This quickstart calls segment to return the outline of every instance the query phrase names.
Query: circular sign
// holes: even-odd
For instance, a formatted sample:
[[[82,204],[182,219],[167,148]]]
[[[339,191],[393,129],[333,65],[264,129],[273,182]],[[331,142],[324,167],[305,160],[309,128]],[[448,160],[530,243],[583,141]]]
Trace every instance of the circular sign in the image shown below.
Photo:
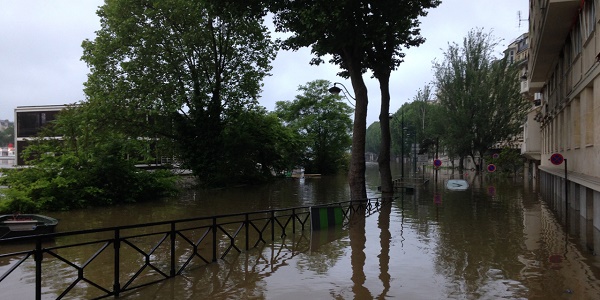
[[[561,165],[564,160],[563,156],[561,155],[562,154],[556,153],[552,155],[551,154],[550,160],[552,164],[557,165]]]
[[[497,167],[493,164],[489,164],[487,167],[487,170],[490,172],[495,172],[496,168]]]
[[[495,153],[491,156],[495,159],[497,159],[499,156],[499,154],[497,153]]]
[[[433,161],[435,167],[440,167],[442,165],[442,161],[438,159],[435,159],[434,162]]]

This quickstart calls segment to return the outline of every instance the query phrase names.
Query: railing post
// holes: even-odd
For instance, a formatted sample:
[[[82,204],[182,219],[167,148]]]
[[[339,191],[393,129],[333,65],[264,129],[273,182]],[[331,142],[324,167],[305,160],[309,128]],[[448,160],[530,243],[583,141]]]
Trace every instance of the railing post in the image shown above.
[[[175,243],[176,237],[175,222],[172,222],[171,225],[170,242],[171,240],[170,250],[171,254],[170,259],[171,257],[171,262],[170,276],[173,277],[176,275],[175,272],[175,267],[176,269],[175,263],[176,259],[175,258],[176,253],[175,252]]]
[[[246,237],[245,242],[245,250],[248,251],[249,249],[249,215],[247,212],[245,215],[245,233]]]
[[[216,262],[217,260],[217,247],[218,243],[217,238],[217,221],[216,217],[213,217],[212,232],[213,230],[213,257],[212,262]]]
[[[295,208],[292,208],[292,233],[295,234],[296,230],[296,217],[297,219]]]
[[[272,241],[276,240],[275,239],[275,216],[274,216],[275,214],[273,210],[271,210],[271,228],[272,232],[271,237],[272,235]]]
[[[37,237],[36,242],[36,247],[34,255],[34,259],[36,263],[36,272],[35,279],[36,277],[35,290],[35,296],[37,300],[41,300],[42,280],[42,261],[43,257],[42,246],[42,239]]]
[[[115,297],[119,297],[120,291],[120,268],[119,270],[120,262],[120,233],[119,229],[115,229],[114,236],[114,242],[113,240],[114,247],[114,275],[113,290]]]

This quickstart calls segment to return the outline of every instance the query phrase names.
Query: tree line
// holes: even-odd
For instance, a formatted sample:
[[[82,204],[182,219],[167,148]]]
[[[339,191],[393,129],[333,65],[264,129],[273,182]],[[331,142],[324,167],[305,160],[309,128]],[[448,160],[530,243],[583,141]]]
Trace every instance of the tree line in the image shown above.
[[[32,140],[22,154],[30,166],[26,168],[4,170],[6,176],[0,178],[0,185],[9,186],[0,193],[0,212],[6,213],[48,210],[65,210],[146,201],[177,194],[177,178],[171,170],[162,168],[150,171],[139,170],[136,165],[150,165],[160,162],[161,157],[174,159],[164,164],[181,164],[175,167],[181,169],[196,163],[204,165],[217,164],[222,169],[200,170],[191,169],[198,184],[205,187],[215,187],[264,182],[302,165],[310,173],[333,174],[347,169],[351,122],[350,116],[351,108],[338,97],[327,92],[332,83],[325,80],[317,80],[299,87],[300,94],[293,100],[277,102],[275,112],[269,112],[258,106],[239,113],[231,123],[223,128],[223,132],[220,136],[223,144],[218,157],[209,157],[198,151],[177,152],[182,146],[176,140],[157,135],[148,136],[134,135],[136,122],[144,123],[150,129],[157,122],[147,117],[142,120],[132,120],[129,130],[119,130],[127,124],[112,123],[103,110],[88,102],[66,108],[50,126],[44,127],[38,138]],[[213,162],[214,158],[226,160],[223,162]],[[46,138],[57,136],[63,137],[59,139]]]
[[[392,141],[392,135],[397,128],[398,116],[390,117],[389,76],[404,60],[404,49],[421,45],[425,40],[420,34],[419,19],[441,3],[435,0],[396,1],[240,0],[184,0],[150,1],[119,0],[106,2],[98,11],[101,26],[94,39],[83,41],[83,60],[91,69],[84,87],[86,99],[60,115],[50,134],[64,137],[62,142],[41,139],[26,152],[34,167],[15,176],[10,172],[3,182],[11,187],[8,198],[16,200],[9,209],[17,209],[16,204],[32,200],[35,205],[41,198],[62,202],[65,197],[50,197],[47,189],[57,191],[67,186],[87,193],[69,198],[73,203],[55,207],[84,207],[91,204],[135,201],[146,194],[145,182],[162,188],[153,195],[171,194],[173,179],[163,172],[156,172],[137,177],[138,171],[132,168],[114,173],[105,168],[122,164],[132,167],[135,162],[149,162],[160,156],[172,157],[178,168],[190,169],[200,185],[206,187],[261,182],[297,166],[305,166],[309,172],[329,174],[348,169],[352,199],[366,199],[365,169],[367,90],[362,76],[368,71],[379,81],[381,95],[379,165],[383,194],[392,192],[390,161],[390,149],[397,148]],[[469,143],[471,152],[484,150],[489,141],[487,129],[473,123],[503,112],[496,105],[512,95],[501,89],[502,79],[471,72],[480,69],[503,71],[502,62],[485,62],[488,56],[480,55],[480,65],[470,60],[457,65],[449,63],[457,55],[450,47],[444,61],[435,67],[440,78],[463,76],[470,84],[465,92],[453,81],[436,85],[441,111],[438,126],[453,130],[440,138],[463,132],[472,140],[450,147],[451,138],[441,140],[459,155],[469,155],[469,150],[458,147]],[[327,93],[328,81],[317,80],[299,88],[301,94],[292,101],[278,102],[275,112],[268,112],[258,102],[263,79],[270,74],[272,60],[280,49],[294,50],[308,46],[315,55],[311,64],[321,64],[326,56],[341,69],[340,76],[350,79],[355,97],[355,108],[349,108],[337,96]],[[425,137],[425,119],[436,114],[426,101],[415,109],[424,119],[411,125]],[[272,17],[276,30],[289,35],[282,41],[273,38],[265,23],[267,12]],[[456,118],[441,121],[442,117],[456,111],[471,112],[470,119]],[[53,176],[61,179],[65,165],[72,169],[71,179],[49,180]],[[133,194],[118,185],[128,183],[139,188],[139,194]],[[36,172],[41,173],[46,167],[52,170],[44,180],[38,181]],[[87,184],[76,185],[72,181],[89,177]],[[109,188],[120,192],[119,196],[105,194]],[[95,170],[94,175],[84,176],[85,170]],[[456,67],[466,68],[455,74],[450,73]],[[492,115],[480,115],[484,109]],[[42,210],[51,206],[33,206]],[[499,118],[494,124],[507,121]],[[468,132],[461,126],[470,125]],[[353,122],[348,116],[354,112]],[[36,184],[25,184],[32,179]]]
[[[494,53],[499,41],[490,33],[485,33],[482,28],[469,31],[462,44],[450,43],[445,51],[443,60],[433,64],[435,77],[431,85],[426,85],[418,91],[412,101],[405,104],[391,115],[392,152],[398,156],[403,150],[406,155],[411,152],[410,145],[416,143],[421,145],[420,152],[435,152],[434,146],[438,146],[453,160],[458,158],[460,168],[464,168],[464,159],[470,157],[478,170],[482,170],[482,159],[487,156],[491,162],[489,150],[497,147],[498,143],[508,144],[516,142],[522,132],[522,124],[530,103],[520,95],[519,66],[509,61],[507,56],[500,55],[498,58]],[[372,152],[376,152],[380,144],[379,137],[379,124],[375,123],[369,127],[367,135],[367,148]],[[512,164],[509,169],[514,170]]]

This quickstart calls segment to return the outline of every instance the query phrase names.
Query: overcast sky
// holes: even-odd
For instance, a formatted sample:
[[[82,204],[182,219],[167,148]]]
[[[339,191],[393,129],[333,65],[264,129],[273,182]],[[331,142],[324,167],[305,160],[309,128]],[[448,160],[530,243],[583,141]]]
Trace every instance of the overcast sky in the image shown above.
[[[74,103],[86,99],[82,89],[89,69],[80,59],[82,53],[81,42],[86,39],[93,39],[100,26],[96,10],[104,0],[0,0],[0,119],[14,120],[14,109],[18,106],[42,105]],[[451,42],[461,42],[471,29],[480,28],[492,32],[495,37],[502,40],[498,55],[511,42],[527,30],[527,20],[519,21],[518,12],[521,11],[521,19],[528,19],[528,0],[442,0],[442,4],[429,12],[428,16],[422,19],[421,32],[427,41],[419,47],[408,49],[405,61],[391,76],[391,112],[395,112],[403,103],[412,101],[418,90],[433,81],[432,60],[443,60],[443,53]],[[272,76],[266,78],[260,103],[269,110],[273,110],[275,101],[294,99],[298,86],[317,79],[324,79],[334,82],[341,82],[351,90],[350,81],[336,76],[339,68],[328,64],[317,67],[308,65],[311,57],[309,48],[294,52],[280,52],[273,64]],[[378,120],[380,95],[377,81],[370,78],[370,74],[364,74],[369,92],[368,125]]]

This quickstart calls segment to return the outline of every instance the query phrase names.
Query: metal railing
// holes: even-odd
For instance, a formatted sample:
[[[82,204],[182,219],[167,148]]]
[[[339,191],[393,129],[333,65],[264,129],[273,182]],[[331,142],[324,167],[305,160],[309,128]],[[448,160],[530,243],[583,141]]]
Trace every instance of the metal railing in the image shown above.
[[[29,285],[35,284],[35,300],[50,297],[57,299],[72,298],[100,299],[112,296],[117,298],[121,293],[160,282],[181,274],[191,268],[204,266],[234,253],[242,253],[263,244],[306,230],[310,225],[310,206],[187,219],[96,229],[5,239],[1,243],[26,243],[34,249],[4,253],[0,249],[0,296],[6,290],[1,286],[12,278],[29,274]],[[365,217],[378,211],[382,200],[377,198],[327,204],[342,207],[345,226],[356,216]],[[55,276],[59,269],[62,276]],[[18,277],[19,285],[24,282]],[[80,257],[88,257],[85,261]]]

